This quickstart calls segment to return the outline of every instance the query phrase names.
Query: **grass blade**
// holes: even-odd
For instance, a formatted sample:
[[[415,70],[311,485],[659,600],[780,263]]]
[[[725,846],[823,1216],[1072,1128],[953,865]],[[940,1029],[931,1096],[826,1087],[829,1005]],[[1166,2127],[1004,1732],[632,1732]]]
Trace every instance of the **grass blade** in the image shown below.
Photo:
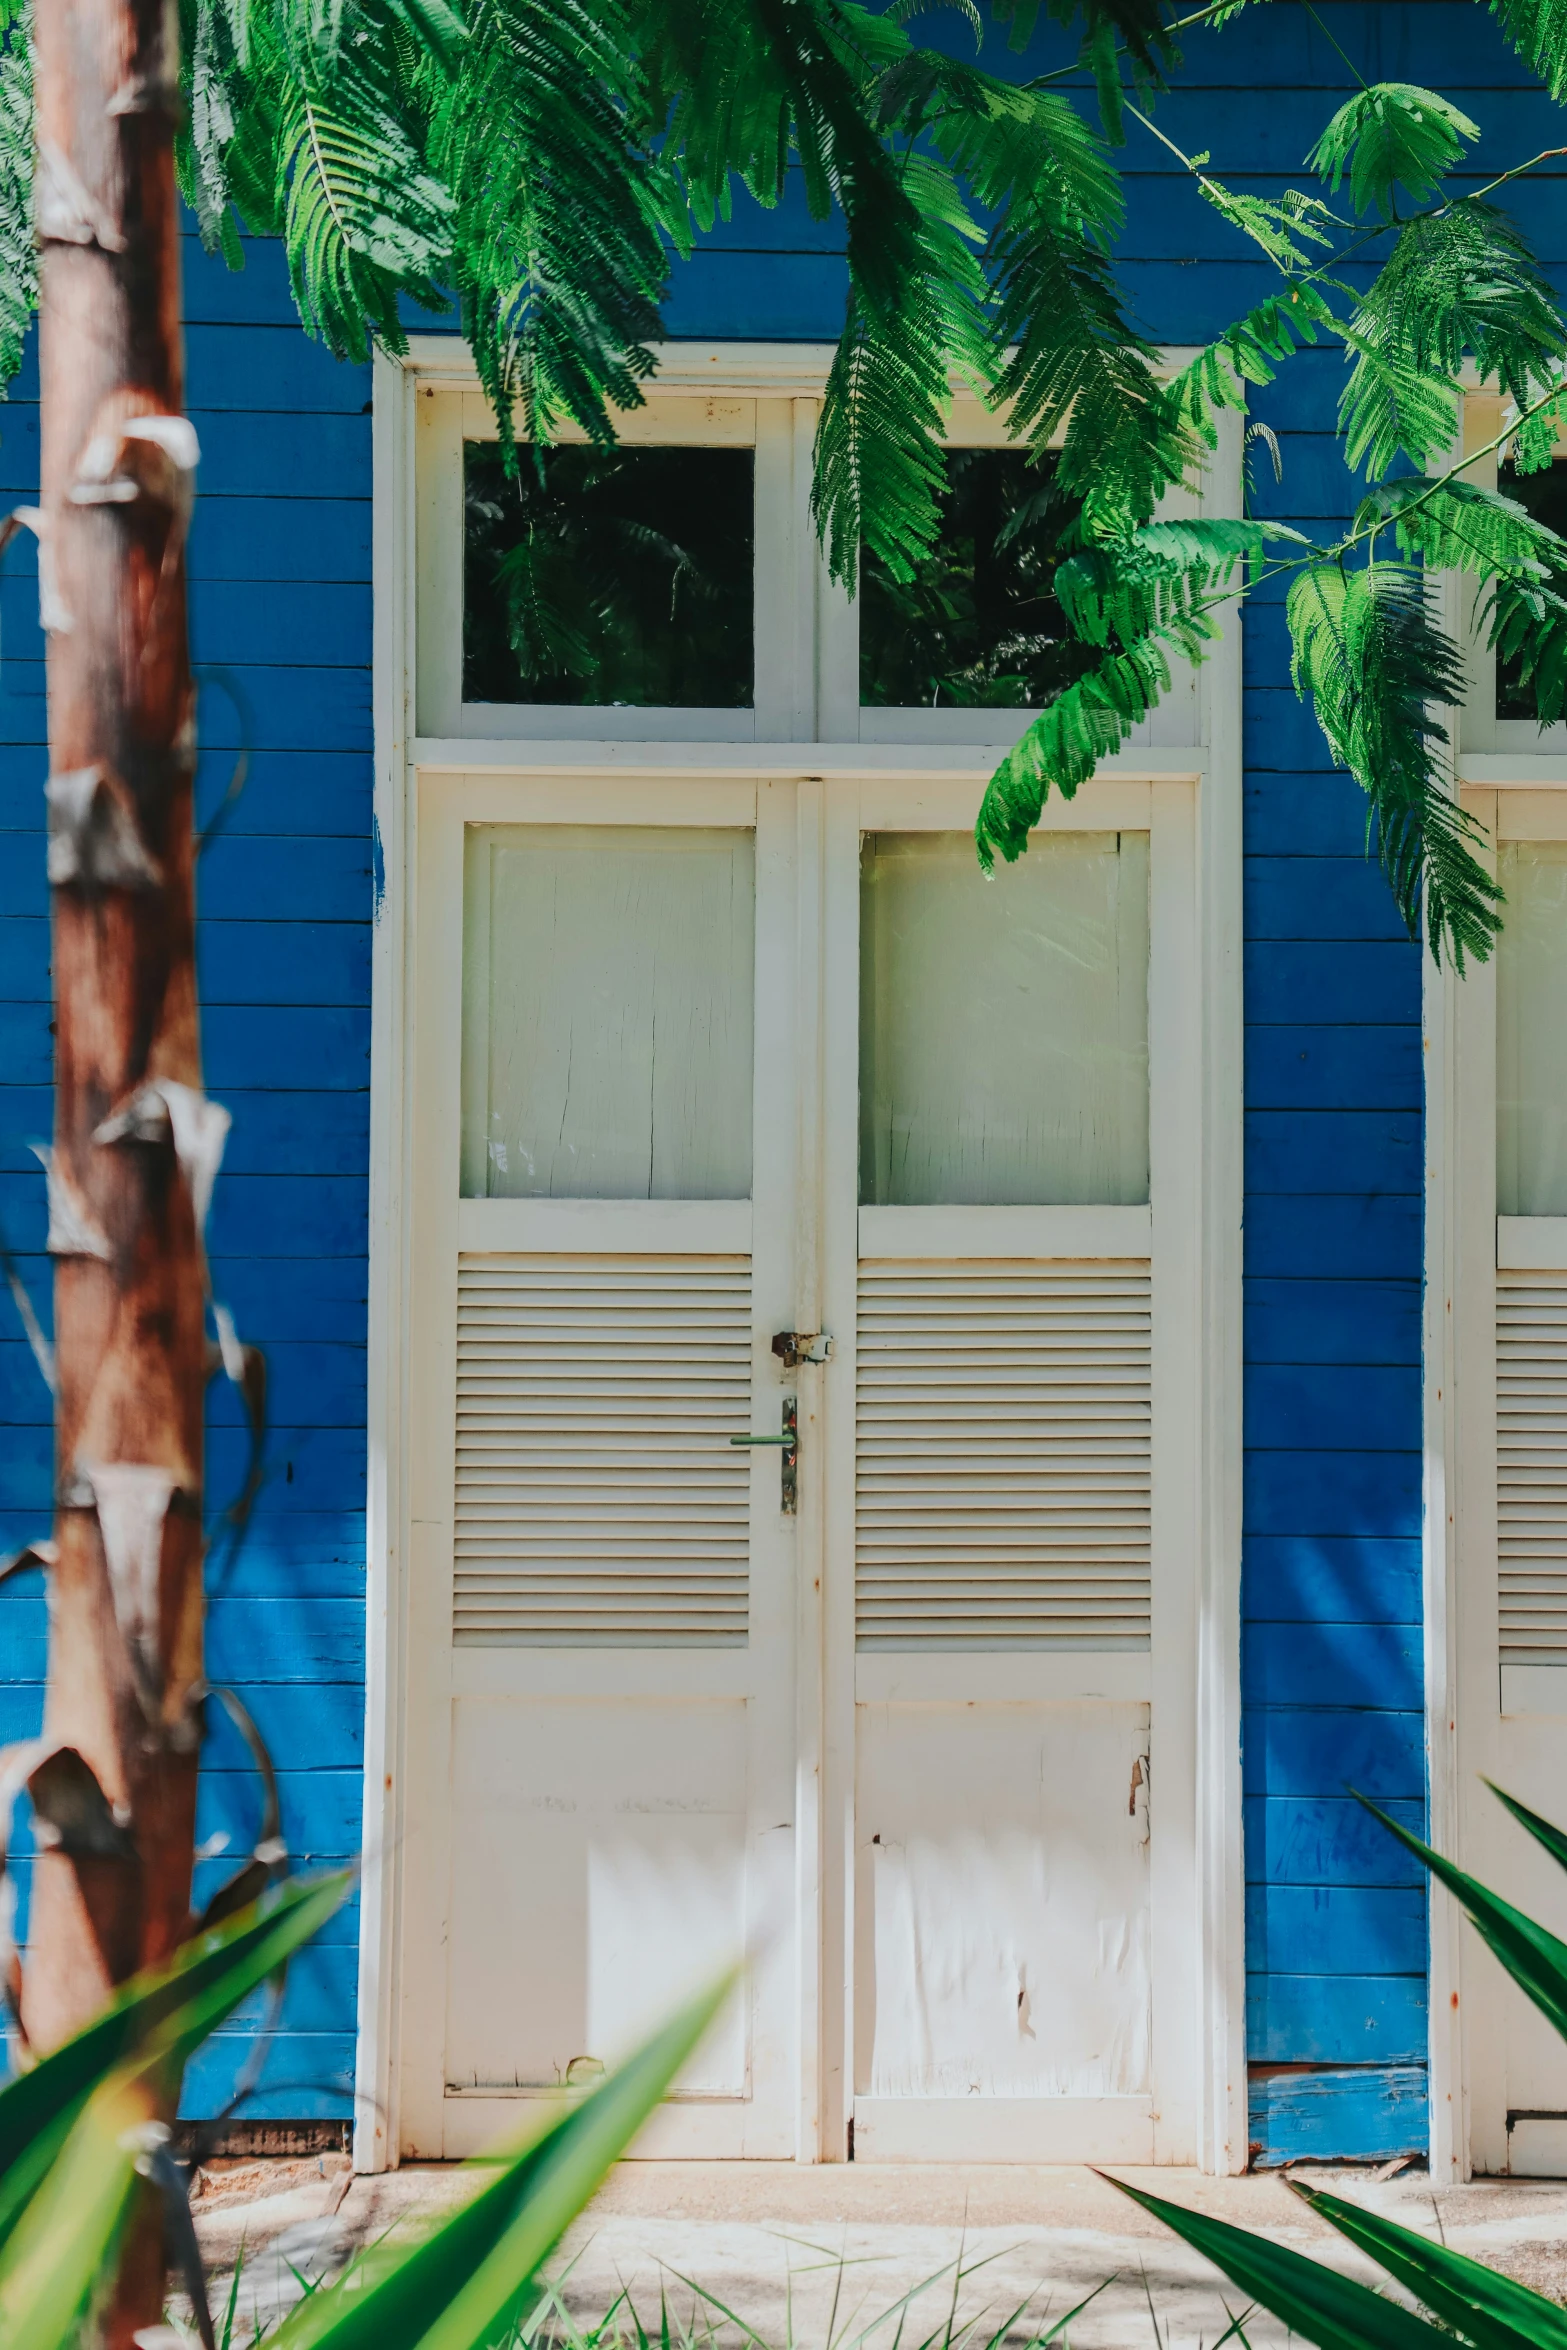
[[[289,2315],[271,2341],[271,2350],[413,2350],[471,2350],[504,2337],[543,2259],[655,2108],[734,1986],[727,1977],[685,2007],[631,2059],[521,2149],[475,2168],[490,2181],[472,2200],[411,2245],[384,2244]]]
[[[1492,1792],[1510,1813],[1551,1855],[1562,1868],[1567,1869],[1567,1834],[1529,1809],[1490,1781],[1486,1781]]]

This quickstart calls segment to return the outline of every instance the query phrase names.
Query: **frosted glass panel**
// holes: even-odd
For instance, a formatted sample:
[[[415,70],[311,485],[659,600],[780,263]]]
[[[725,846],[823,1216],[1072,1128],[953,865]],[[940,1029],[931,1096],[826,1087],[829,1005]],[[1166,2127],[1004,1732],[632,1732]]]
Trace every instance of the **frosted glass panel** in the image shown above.
[[[868,836],[862,863],[861,1198],[875,1204],[1137,1204],[1148,1199],[1148,835],[1139,833],[1037,834],[1023,859],[986,880],[968,833]]]
[[[1567,842],[1503,843],[1499,853],[1499,877],[1507,899],[1497,954],[1498,1132],[1497,1207],[1503,1216],[1567,1215]]]
[[[617,1199],[745,1198],[751,1187],[755,836],[740,829],[470,826],[466,840],[463,968],[462,1195]]]

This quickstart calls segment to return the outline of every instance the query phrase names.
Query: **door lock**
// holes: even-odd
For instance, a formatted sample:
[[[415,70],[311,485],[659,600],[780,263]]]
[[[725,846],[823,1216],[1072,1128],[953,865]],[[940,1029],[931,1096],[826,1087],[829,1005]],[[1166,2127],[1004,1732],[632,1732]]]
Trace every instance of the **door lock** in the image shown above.
[[[780,1503],[782,1514],[797,1515],[798,1499],[798,1422],[796,1398],[792,1395],[783,1397],[781,1411],[782,1432],[778,1435],[756,1434],[734,1435],[729,1438],[730,1446],[750,1448],[766,1447],[780,1449]]]
[[[773,1335],[771,1349],[785,1368],[794,1368],[802,1363],[825,1364],[831,1356],[834,1341],[829,1333],[782,1331]]]

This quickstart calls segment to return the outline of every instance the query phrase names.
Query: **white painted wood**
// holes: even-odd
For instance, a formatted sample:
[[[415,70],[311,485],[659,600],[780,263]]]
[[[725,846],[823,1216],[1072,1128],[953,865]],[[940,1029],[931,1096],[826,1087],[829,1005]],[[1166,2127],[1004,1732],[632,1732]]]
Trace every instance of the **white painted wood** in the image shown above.
[[[1458,777],[1463,788],[1493,789],[1511,784],[1522,774],[1528,777],[1531,789],[1548,794],[1567,788],[1567,752],[1538,751],[1532,754],[1514,753],[1463,753],[1457,762]]]
[[[463,1251],[537,1253],[554,1250],[576,1252],[590,1246],[618,1253],[749,1255],[754,1217],[751,1200],[591,1200],[561,1199],[462,1199],[457,1208],[457,1244]]]
[[[1147,1205],[1046,1207],[938,1206],[861,1206],[858,1211],[859,1254],[863,1259],[980,1257],[1080,1260],[1147,1257],[1151,1245],[1152,1213]]]
[[[1146,2096],[1121,2098],[857,2099],[855,2110],[855,2157],[866,2162],[1069,2164],[1079,2162],[1084,2145],[1106,2149],[1097,2159],[1112,2164],[1145,2165],[1155,2161],[1155,2135],[1152,2099]]]
[[[862,1916],[856,2067],[856,2156],[860,2156],[860,2098],[883,2105],[957,2099],[1001,2112],[1013,2099],[1111,2099],[1146,2095],[1152,2086],[1148,1811],[1138,1800],[1147,1780],[1148,1712],[1145,1705],[860,1705],[856,1851]],[[938,2141],[926,2144],[928,2159],[948,2152]]]
[[[1500,1216],[1496,1217],[1496,1244],[1495,1263],[1498,1269],[1521,1270],[1567,1270],[1567,1216]]]
[[[749,1195],[752,1157],[754,913],[754,835],[734,827],[532,825],[465,826],[462,1192],[467,1197],[720,1200]]]
[[[1530,789],[1506,789],[1494,794],[1496,838],[1502,842],[1540,841],[1557,843],[1567,838],[1567,798],[1561,789],[1542,782],[1530,764]],[[1563,781],[1567,783],[1567,760],[1563,760]]]
[[[1497,1467],[1499,1651],[1502,1666],[1567,1662],[1567,1272],[1498,1274],[1496,1295]]]
[[[1197,1132],[1189,1145],[1188,1182],[1196,1190],[1198,1360],[1190,1376],[1197,1474],[1191,1653],[1196,1704],[1188,1716],[1194,1800],[1195,1929],[1186,1945],[1192,1980],[1172,1988],[1195,2016],[1187,2081],[1174,2077],[1175,2109],[1188,2088],[1194,2156],[1207,2172],[1242,2172],[1248,2164],[1240,1670],[1242,1399],[1241,1229],[1243,1204],[1242,619],[1238,604],[1223,614],[1221,634],[1199,676],[1207,765],[1195,801],[1194,893],[1196,1036],[1190,1045]],[[1234,516],[1243,512],[1242,417],[1232,411],[1220,420],[1205,495],[1214,514]],[[1163,1702],[1178,1705],[1181,1662],[1177,1650]],[[1162,2023],[1156,2010],[1156,2063],[1162,2065]],[[1181,1116],[1178,1102],[1161,1096],[1160,1112]],[[1177,1363],[1165,1361],[1165,1376],[1181,1376]],[[1168,2028],[1178,2032],[1178,2004]]]
[[[912,751],[884,745],[826,741],[807,746],[690,740],[470,740],[433,737],[415,739],[409,756],[422,772],[503,773],[508,776],[593,774],[625,776],[659,788],[700,777],[762,775],[775,779],[899,779],[900,793],[911,784],[968,785],[971,794],[965,802],[948,790],[946,805],[975,813],[977,794],[994,770],[995,752],[981,745],[924,746]],[[1040,829],[1130,827],[1146,819],[1146,801],[1115,798],[1125,784],[1201,780],[1209,764],[1205,750],[1150,750],[1109,756],[1073,801],[1052,799],[1041,813]],[[889,826],[894,818],[866,804],[867,830]],[[951,829],[951,814],[909,818],[910,829],[924,822]],[[903,803],[896,797],[886,805],[895,811]]]
[[[1503,1663],[1501,1669],[1501,1711],[1504,1716],[1530,1714],[1567,1715],[1567,1661],[1555,1663]]]
[[[878,1204],[1131,1203],[1148,1197],[1148,834],[1141,830],[1042,834],[1018,865],[989,880],[978,868],[971,830],[892,832],[868,834],[862,847],[861,1196]]]
[[[1147,1264],[1089,1266],[961,1260],[868,1261],[861,1268],[857,1320],[856,1465],[856,1636],[858,1648],[1010,1652],[1053,1645],[1140,1648],[1149,1642],[1151,1536],[1150,1285]]]
[[[1050,1703],[1069,1701],[1147,1702],[1151,1694],[1152,1672],[1148,1651],[1056,1648],[1021,1651],[923,1654],[909,1651],[860,1650],[854,1657],[854,1692],[860,1704],[883,1702],[989,1704]]]
[[[405,1775],[403,1684],[404,1592],[408,1556],[402,1430],[408,1407],[408,1121],[406,1104],[407,772],[413,600],[414,387],[401,368],[378,352],[373,365],[374,818],[381,856],[372,959],[369,1268],[368,1300],[365,1756],[353,2158],[356,2170],[375,2173],[395,2163],[399,2146],[401,1849]]]
[[[1559,2180],[1567,2178],[1567,2112],[1550,2115],[1517,2115],[1508,2133],[1508,2165],[1510,2176]]]
[[[859,744],[847,710],[846,605],[818,557],[811,575],[814,682],[796,676],[794,711],[813,710],[820,743],[593,737],[464,739],[447,721],[415,739],[423,862],[406,887],[419,954],[405,1033],[412,1065],[402,1126],[419,1180],[401,1235],[416,1307],[399,1349],[419,1394],[385,1411],[388,1446],[406,1466],[404,1651],[415,1665],[410,1703],[388,1686],[388,1712],[405,1720],[416,1800],[400,1852],[405,2037],[403,2146],[451,2155],[475,2150],[521,2118],[515,2082],[445,2092],[443,1959],[454,1925],[444,1878],[452,1825],[437,1803],[488,1707],[742,1708],[748,1724],[745,1930],[764,1928],[746,2012],[750,2095],[686,2099],[659,2116],[642,2150],[684,2156],[780,2153],[842,2157],[859,2046],[850,1955],[858,1938],[854,1829],[853,1412],[858,1226],[855,1135],[858,842],[862,829],[965,829],[995,753],[982,742]],[[581,1650],[563,1683],[556,1651],[440,1647],[452,1608],[452,1426],[426,1400],[453,1382],[458,1247],[512,1255],[581,1254],[581,1232],[535,1218],[578,1202],[456,1202],[444,1190],[455,1114],[450,1042],[461,986],[451,917],[463,822],[756,824],[759,898],[773,907],[757,934],[756,1194],[748,1233],[743,1202],[703,1203],[679,1250],[753,1256],[755,1397],[798,1389],[803,1433],[800,1522],[755,1507],[777,1495],[775,1457],[753,1459],[752,1646],[686,1654],[678,1685],[660,1651]],[[1147,1905],[1155,1981],[1150,2057],[1158,2098],[901,2100],[889,2116],[868,2102],[856,2119],[857,2154],[995,2159],[1192,2159],[1223,2169],[1244,2153],[1240,1970],[1237,1660],[1239,1112],[1239,634],[1235,633],[1198,689],[1209,744],[1148,744],[1115,758],[1073,803],[1049,801],[1046,829],[1155,828],[1155,962],[1165,995],[1154,1108],[1172,1178],[1127,1254],[1154,1258],[1153,1385],[1182,1383],[1156,1466],[1155,1599],[1151,1653],[860,1659],[865,1670],[950,1667],[947,1700],[990,1718],[1088,1699],[1093,1712],[1150,1704],[1163,1773]],[[791,402],[795,528],[824,360],[781,345],[738,354],[674,346],[667,378],[712,398]],[[784,1377],[767,1349],[771,1329],[832,1328],[831,1363]],[[411,354],[417,384],[472,394],[464,356],[432,338]],[[1239,443],[1229,419],[1218,468],[1233,507]],[[1040,1237],[991,1232],[984,1253],[1031,1254]],[[620,1227],[614,1248],[668,1247],[669,1235]],[[1168,1511],[1168,1592],[1160,1597],[1159,1513]],[[471,1217],[526,1216],[497,1241]],[[870,1703],[932,1705],[928,1687],[880,1700]],[[891,1253],[919,1259],[906,1231]]]
[[[458,1260],[454,1640],[459,1644],[588,1647],[744,1645],[748,1632],[750,1460],[733,1442],[750,1431],[752,1327],[749,1257],[462,1254]]]

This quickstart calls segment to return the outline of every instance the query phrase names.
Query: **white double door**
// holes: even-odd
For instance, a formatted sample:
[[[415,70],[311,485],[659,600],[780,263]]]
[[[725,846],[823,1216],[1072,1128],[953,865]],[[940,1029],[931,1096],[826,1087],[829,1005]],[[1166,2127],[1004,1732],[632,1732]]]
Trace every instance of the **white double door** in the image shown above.
[[[1194,1170],[1180,1101],[1191,1090],[1192,788],[1095,784],[1020,866],[987,885],[973,872],[968,781],[422,774],[419,780],[412,1135],[412,1388],[399,2133],[404,2154],[464,2154],[523,2124],[527,2103],[596,2078],[692,1988],[744,1952],[744,1983],[642,2143],[643,2153],[817,2159],[1192,2159],[1196,1925],[1193,1864]]]

